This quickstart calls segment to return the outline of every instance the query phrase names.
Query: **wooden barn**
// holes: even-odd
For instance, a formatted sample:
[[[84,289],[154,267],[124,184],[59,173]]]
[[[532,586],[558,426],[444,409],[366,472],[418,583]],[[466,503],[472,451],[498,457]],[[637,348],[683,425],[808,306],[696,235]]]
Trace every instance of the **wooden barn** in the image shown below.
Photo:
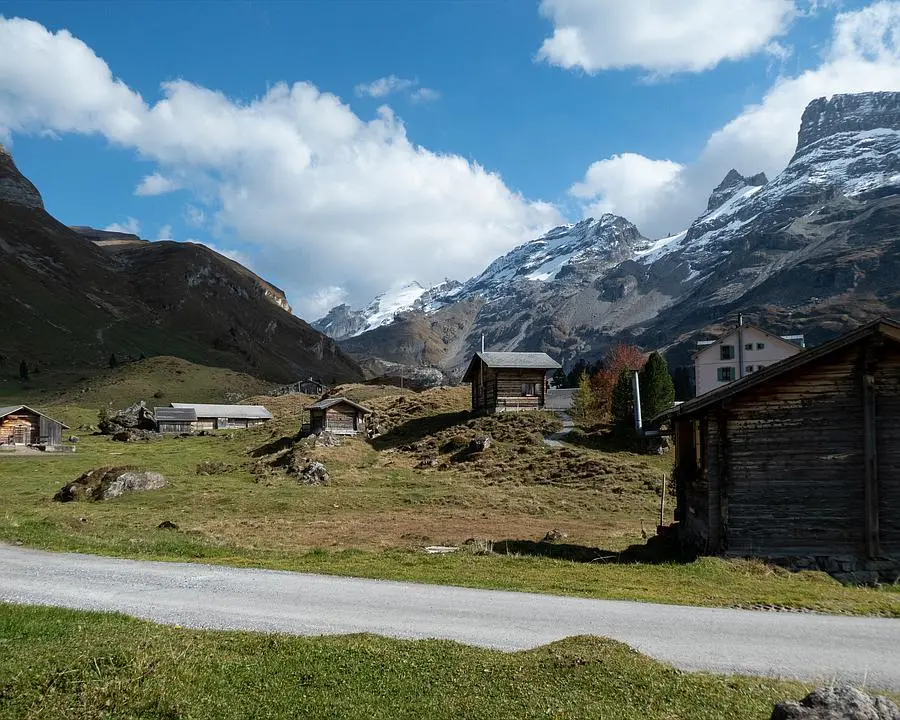
[[[243,429],[260,425],[272,419],[272,415],[265,407],[256,405],[230,405],[187,403],[171,403],[171,407],[175,409],[193,410],[197,418],[192,424],[194,431],[204,430]]]
[[[372,413],[370,409],[342,397],[322,399],[307,408],[310,415],[309,429],[311,434],[318,434],[325,431],[340,435],[353,435],[366,431],[366,415]]]
[[[665,417],[674,430],[676,453],[676,526],[683,545],[700,553],[760,557],[798,568],[823,569],[843,579],[869,582],[881,577],[894,580],[900,572],[900,324],[881,319],[827,343],[800,353],[668,411]]]
[[[472,398],[472,410],[478,412],[496,413],[510,411],[544,409],[548,389],[547,372],[562,366],[544,352],[476,352],[470,362],[462,380],[471,384]]]
[[[61,446],[63,429],[69,429],[66,425],[24,405],[0,407],[0,445],[42,446],[49,447]]]
[[[191,433],[198,418],[194,408],[155,407],[154,410],[154,415],[157,431],[164,434],[170,434]]]

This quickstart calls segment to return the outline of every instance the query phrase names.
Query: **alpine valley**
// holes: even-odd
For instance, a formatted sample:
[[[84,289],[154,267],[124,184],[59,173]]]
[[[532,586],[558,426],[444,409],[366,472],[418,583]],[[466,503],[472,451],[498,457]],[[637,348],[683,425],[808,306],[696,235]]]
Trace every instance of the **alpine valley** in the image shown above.
[[[648,239],[628,219],[608,214],[559,227],[495,260],[479,275],[463,283],[446,282],[429,289],[414,283],[396,287],[359,312],[340,305],[312,325],[329,334],[360,361],[374,358],[410,366],[432,365],[456,377],[484,336],[488,350],[542,350],[570,365],[576,358],[597,359],[616,341],[634,342],[646,349],[667,348],[670,364],[685,364],[696,340],[716,332],[742,312],[746,319],[780,333],[802,333],[814,345],[866,320],[900,309],[900,93],[880,92],[819,98],[809,104],[802,116],[795,153],[784,171],[770,181],[762,173],[746,177],[733,169],[712,192],[706,209],[686,230],[666,238]]]

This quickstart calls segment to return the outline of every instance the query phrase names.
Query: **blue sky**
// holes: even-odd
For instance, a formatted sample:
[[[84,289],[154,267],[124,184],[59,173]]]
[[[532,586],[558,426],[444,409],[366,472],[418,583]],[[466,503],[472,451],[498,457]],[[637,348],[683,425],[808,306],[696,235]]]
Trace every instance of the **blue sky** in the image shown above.
[[[510,248],[565,220],[610,210],[630,217],[649,237],[678,230],[701,211],[706,195],[732,164],[743,172],[777,172],[789,158],[804,103],[823,93],[896,88],[898,62],[892,34],[879,31],[900,19],[897,3],[734,0],[726,13],[712,0],[686,0],[679,18],[666,18],[665,0],[637,0],[629,5],[603,0],[392,2],[137,2],[5,2],[2,17],[29,19],[0,31],[0,122],[20,169],[38,185],[50,212],[67,224],[135,226],[144,237],[203,241],[242,260],[287,291],[299,314],[309,319],[341,299],[358,305],[394,281],[464,279]],[[337,96],[312,100],[267,96],[279,82]],[[401,90],[373,98],[359,86],[392,76]],[[172,101],[172,118],[151,118],[160,100]],[[660,36],[648,42],[637,30],[655,25]],[[159,175],[139,192],[143,178]]]

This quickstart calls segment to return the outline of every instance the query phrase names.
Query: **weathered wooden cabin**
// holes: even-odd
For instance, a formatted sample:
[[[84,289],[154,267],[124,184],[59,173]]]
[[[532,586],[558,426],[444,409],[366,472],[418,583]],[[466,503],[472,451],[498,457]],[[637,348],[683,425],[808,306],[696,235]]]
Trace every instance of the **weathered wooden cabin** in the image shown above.
[[[272,415],[265,407],[256,405],[231,405],[184,403],[171,403],[172,408],[193,410],[196,415],[196,420],[193,424],[193,430],[243,429],[260,425],[272,419]]]
[[[339,435],[354,435],[366,431],[366,415],[372,413],[370,409],[342,397],[334,397],[321,400],[307,407],[310,417],[309,429],[311,434],[317,434],[326,431]]]
[[[760,557],[798,568],[819,568],[853,581],[871,581],[878,577],[895,579],[900,569],[900,324],[880,319],[823,345],[809,349],[670,410],[666,414],[675,434],[676,460],[675,479],[677,499],[676,521],[681,542],[699,553]]]
[[[198,419],[195,410],[191,408],[157,407],[153,409],[157,432],[168,434],[191,433]]]
[[[472,400],[472,410],[477,412],[496,413],[510,411],[544,409],[548,386],[547,371],[561,368],[561,365],[544,352],[476,352],[470,362],[462,380],[471,384]]]
[[[62,429],[69,429],[66,425],[24,405],[0,407],[0,445],[40,446],[53,448],[62,444]]]

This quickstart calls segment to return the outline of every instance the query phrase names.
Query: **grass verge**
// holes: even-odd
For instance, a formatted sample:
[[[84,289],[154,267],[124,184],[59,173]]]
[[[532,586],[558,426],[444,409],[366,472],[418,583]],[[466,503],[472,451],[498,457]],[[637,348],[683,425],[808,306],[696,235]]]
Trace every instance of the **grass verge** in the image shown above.
[[[462,718],[473,719],[530,718],[711,719],[737,718],[748,720],[769,718],[774,702],[803,696],[808,689],[800,684],[753,678],[724,677],[682,672],[650,659],[617,642],[595,637],[575,637],[530,651],[510,653],[478,649],[447,641],[398,641],[366,635],[309,638],[232,632],[195,631],[161,626],[116,615],[0,604],[0,717],[56,719],[131,718],[299,718]]]

